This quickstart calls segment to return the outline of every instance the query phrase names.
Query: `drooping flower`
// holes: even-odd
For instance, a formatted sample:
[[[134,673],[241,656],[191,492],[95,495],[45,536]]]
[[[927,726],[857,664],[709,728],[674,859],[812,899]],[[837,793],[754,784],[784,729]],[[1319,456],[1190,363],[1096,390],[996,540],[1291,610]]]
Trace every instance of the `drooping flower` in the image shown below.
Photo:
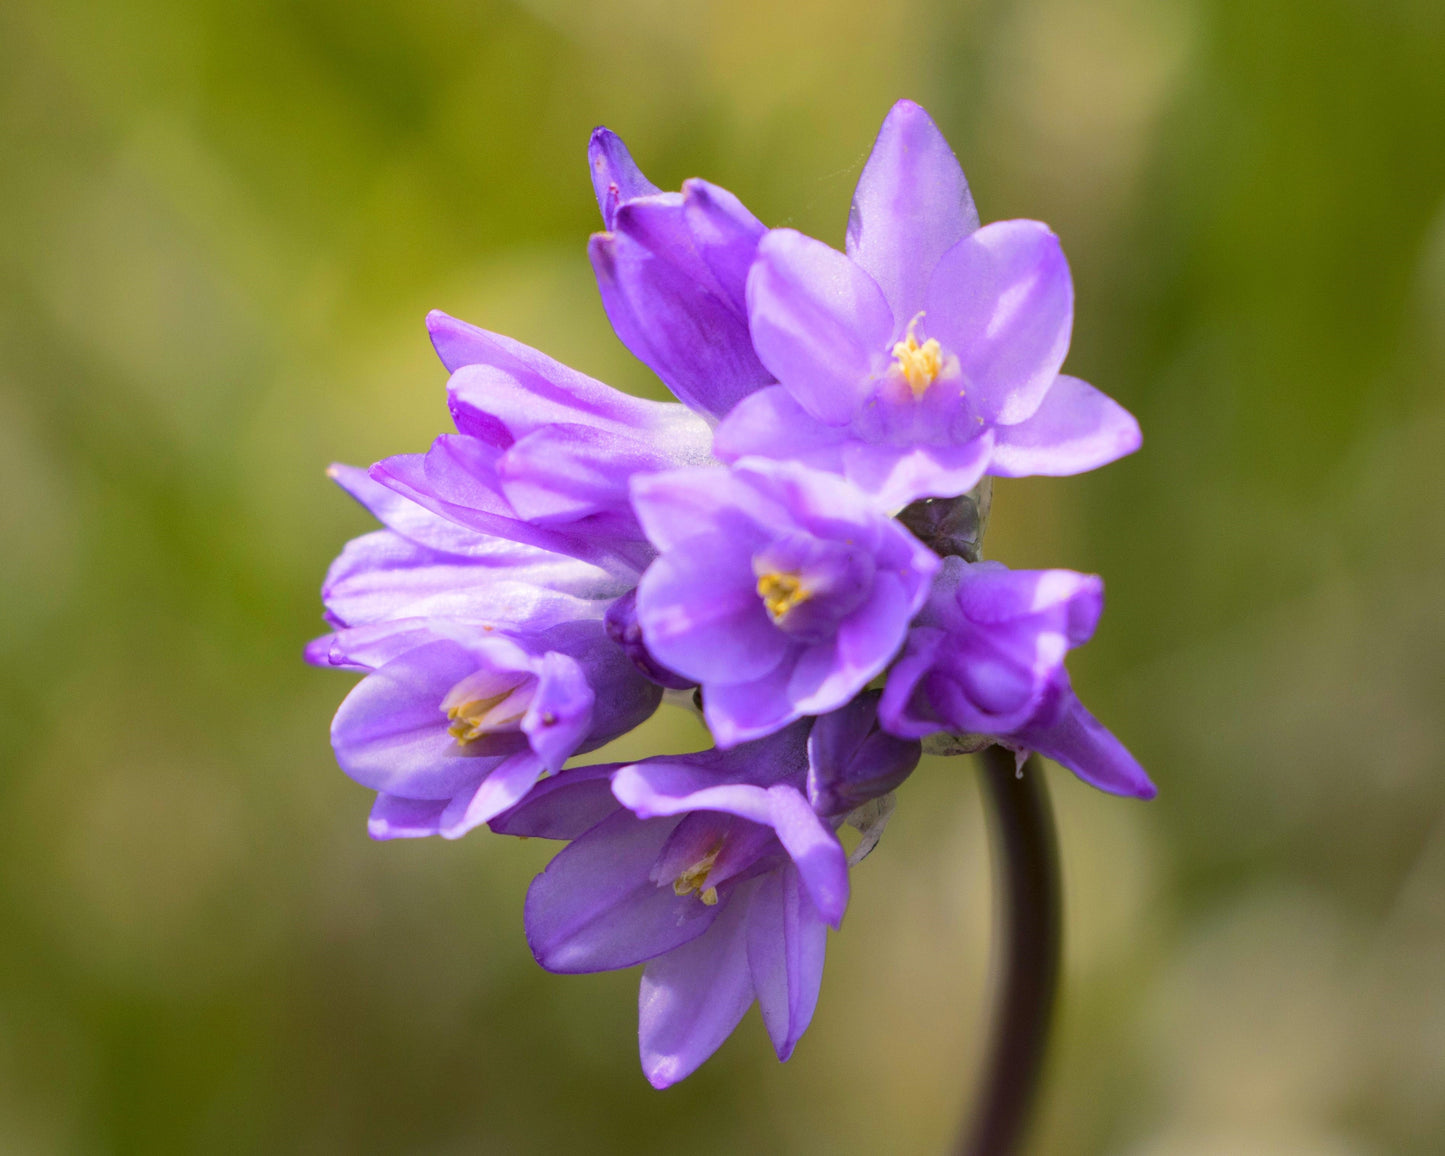
[[[792,459],[844,474],[894,509],[922,496],[958,496],[985,475],[1072,474],[1095,468],[1139,447],[1139,427],[1125,410],[1084,381],[1060,374],[1072,327],[1073,291],[1067,264],[1054,234],[1037,221],[1003,221],[981,228],[966,180],[947,143],[921,107],[903,100],[889,113],[858,183],[849,220],[846,255],[791,229],[775,229],[762,238],[747,283],[748,322],[758,357],[780,382],[742,399],[718,429],[714,452],[726,461],[750,454]]]
[[[765,227],[729,191],[696,178],[684,182],[681,192],[661,192],[644,177],[620,139],[604,127],[593,132],[589,153],[593,182],[606,231],[592,236],[589,252],[605,309],[618,337],[683,403],[712,418],[721,418],[743,398],[774,380],[755,352],[749,333],[745,284]]]
[[[903,655],[890,671],[879,712],[886,728],[894,734],[918,739],[944,730],[977,736],[1023,751],[1036,751],[1059,762],[1096,787],[1117,794],[1152,797],[1156,789],[1132,755],[1082,705],[1073,692],[1064,664],[1066,652],[1091,638],[1102,610],[1103,590],[1100,578],[1064,570],[1012,571],[995,562],[969,563],[950,557],[935,582],[929,602],[916,618]]]
[[[810,776],[828,778],[856,767],[855,780],[897,777],[897,763],[918,760],[918,744],[898,742],[886,751],[887,771],[869,769],[880,749],[861,746],[856,725],[835,729],[828,766],[810,765],[809,720],[734,750],[659,757],[626,767],[587,767],[569,771],[540,785],[524,803],[491,823],[501,833],[572,840],[530,887],[526,907],[527,938],[541,965],[558,972],[589,972],[646,964],[641,984],[639,1038],[644,1072],[655,1086],[666,1087],[689,1074],[721,1045],[756,998],[779,1059],[787,1060],[812,1017],[820,986],[828,926],[839,926],[850,891],[842,843],[805,794]]]
[[[939,564],[936,556],[844,479],[791,463],[746,460],[733,467],[675,471],[640,477],[633,481],[633,503],[642,525],[660,553],[639,583],[636,614],[650,653],[666,668],[701,684],[704,717],[720,748],[762,737],[803,716],[823,714],[843,706],[885,668],[901,646],[911,617],[927,597],[929,581]]]

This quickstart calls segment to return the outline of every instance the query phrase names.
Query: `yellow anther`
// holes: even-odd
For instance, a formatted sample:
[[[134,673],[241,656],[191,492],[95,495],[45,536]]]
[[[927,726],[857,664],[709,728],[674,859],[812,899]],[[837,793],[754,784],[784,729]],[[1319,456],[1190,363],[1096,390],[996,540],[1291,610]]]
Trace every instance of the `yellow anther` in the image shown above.
[[[673,884],[674,893],[680,897],[699,891],[699,899],[706,905],[711,906],[717,902],[716,888],[706,887],[707,877],[715,864],[723,844],[719,842],[704,856],[677,876]]]
[[[499,685],[496,677],[477,675],[454,686],[440,705],[451,723],[447,732],[463,746],[494,733],[515,731],[526,712],[531,696],[525,685]]]
[[[758,577],[756,589],[773,621],[778,624],[791,610],[811,597],[811,591],[806,588],[797,574],[770,572]]]
[[[938,377],[943,367],[943,357],[942,348],[936,339],[930,338],[920,344],[915,336],[915,327],[924,314],[920,313],[910,321],[904,340],[895,343],[891,352],[915,396],[919,398]]]

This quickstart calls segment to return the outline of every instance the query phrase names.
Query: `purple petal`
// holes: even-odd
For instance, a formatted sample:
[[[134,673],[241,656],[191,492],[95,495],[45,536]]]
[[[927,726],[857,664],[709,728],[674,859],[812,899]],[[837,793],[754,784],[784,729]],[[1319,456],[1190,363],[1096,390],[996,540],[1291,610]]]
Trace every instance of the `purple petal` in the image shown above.
[[[884,368],[895,320],[881,290],[867,273],[843,254],[792,229],[771,230],[761,241],[746,287],[752,340],[763,363],[810,414],[826,424],[840,425],[849,421],[864,401],[874,374]]]
[[[720,460],[731,461],[745,455],[806,462],[811,467],[840,472],[843,468],[843,447],[849,444],[849,433],[845,427],[827,425],[812,417],[783,386],[769,386],[741,400],[719,425],[714,434],[713,452]]]
[[[638,670],[648,679],[667,689],[687,689],[696,685],[695,681],[673,672],[656,659],[648,648],[636,612],[636,589],[634,588],[612,602],[606,610],[604,621],[608,636],[627,656]]]
[[[582,668],[576,660],[551,650],[541,658],[536,691],[521,724],[530,746],[548,772],[555,774],[580,745],[591,727],[595,695]]]
[[[329,477],[387,527],[412,541],[443,552],[466,556],[489,553],[493,548],[493,539],[443,517],[392,488],[373,479],[367,470],[342,464],[333,464],[327,471]]]
[[[442,813],[447,805],[448,800],[412,799],[379,792],[368,820],[368,834],[374,839],[382,841],[398,838],[412,838],[433,836],[440,833]]]
[[[732,533],[745,533],[738,511],[746,511],[748,519],[788,525],[787,512],[774,504],[761,504],[739,471],[720,468],[672,471],[634,478],[630,486],[634,510],[648,538],[659,550],[667,551],[718,527],[725,518],[735,518],[726,528]],[[738,539],[743,550],[764,540],[762,531],[754,529],[752,539]]]
[[[662,1089],[686,1077],[715,1052],[736,1027],[754,999],[747,950],[747,895],[734,893],[706,934],[649,962],[643,973],[639,998],[639,1041],[643,1070],[652,1086]]]
[[[746,280],[759,243],[767,228],[728,190],[699,179],[691,179],[683,183],[683,219],[698,254],[713,276],[724,297],[740,317],[746,318]]]
[[[740,744],[765,738],[801,718],[804,713],[786,696],[792,672],[792,662],[783,662],[766,675],[752,682],[713,685],[706,688],[703,700],[705,721],[719,748],[730,749]]]
[[[348,775],[371,789],[422,799],[450,798],[474,782],[499,760],[465,754],[447,731],[447,719],[439,705],[451,687],[478,669],[479,661],[469,650],[453,642],[439,641],[413,649],[362,679],[342,703],[332,723],[332,740],[337,760]]]
[[[1000,424],[1017,424],[1034,413],[1058,374],[1069,346],[1073,311],[1073,291],[1069,269],[1056,236],[1044,225],[1033,220],[998,221],[975,232],[945,253],[932,276],[927,295],[928,328],[958,360],[965,377],[967,393],[978,413]]]
[[[748,964],[764,1023],[780,1061],[786,1061],[812,1019],[820,989],[826,946],[826,926],[811,903],[794,867],[788,864],[760,879],[748,909]]]
[[[880,696],[877,692],[866,692],[841,709],[816,719],[808,739],[809,767],[807,786],[809,803],[820,815],[839,816],[898,787],[916,767],[922,753],[919,744],[895,738],[878,728],[877,708]]]
[[[519,517],[545,523],[565,523],[598,512],[628,511],[629,481],[633,476],[667,469],[689,459],[701,462],[710,461],[711,432],[701,425],[705,438],[689,448],[686,438],[696,431],[691,428],[677,431],[680,436],[658,431],[645,439],[607,429],[571,424],[557,424],[531,432],[513,445],[501,460],[499,474],[506,500]]]
[[[620,809],[611,789],[611,777],[618,764],[599,764],[569,769],[538,782],[520,803],[491,820],[488,825],[497,834],[559,840],[575,840]]]
[[[442,812],[440,833],[444,838],[456,839],[513,807],[528,793],[544,770],[542,761],[532,750],[523,750],[504,759],[483,779],[473,792],[462,793],[453,799]]]
[[[691,440],[698,441],[707,425],[675,404],[636,398],[581,373],[521,343],[434,313],[428,323],[445,326],[446,333],[466,331],[468,361],[455,369],[448,383],[448,405],[459,430],[502,448],[533,431],[555,423],[581,424],[625,432],[680,431],[683,426],[692,425]]]
[[[1070,689],[1064,688],[1062,708],[1055,722],[1046,727],[1029,729],[1016,736],[1018,742],[1065,766],[1086,782],[1109,793],[1148,799],[1156,796],[1157,790],[1142,767],[1119,741],[1083,707]]]
[[[496,540],[498,564],[430,550],[385,529],[349,541],[330,568],[322,590],[323,601],[333,621],[351,626],[396,619],[446,615],[489,624],[523,625],[539,630],[554,622],[595,616],[597,598],[605,598],[619,587],[616,579],[595,566],[517,543]],[[503,561],[510,553],[517,560],[511,565]]]
[[[884,121],[854,193],[847,231],[847,253],[881,286],[900,328],[922,309],[929,277],[945,251],[978,228],[979,219],[966,179],[950,147],[927,113],[914,102],[903,100],[895,104]]]
[[[702,904],[695,895],[677,896],[669,886],[659,886],[650,879],[651,868],[677,823],[671,819],[643,821],[621,810],[592,828],[558,854],[532,884],[526,898],[524,918],[528,943],[541,966],[555,972],[578,973],[624,968],[662,954],[702,934],[718,914],[719,907]]]
[[[639,581],[637,615],[650,652],[668,668],[699,682],[743,682],[762,676],[777,666],[794,644],[771,622],[760,600],[746,554],[739,554],[717,536],[696,539],[686,548],[664,554],[651,565]]]
[[[780,784],[768,788],[771,811],[771,825],[799,872],[820,915],[834,927],[839,926],[847,906],[850,890],[846,854],[834,831],[820,819],[801,792],[792,786]]]
[[[1038,410],[1020,423],[994,428],[995,444],[988,473],[1003,477],[1075,475],[1104,465],[1137,450],[1142,442],[1138,423],[1128,411],[1099,390],[1077,378],[1060,374],[1045,394]]]
[[[606,229],[612,229],[618,206],[631,198],[657,193],[659,189],[646,179],[630,154],[620,137],[605,127],[599,126],[593,130],[589,143],[588,156],[594,190]]]
[[[738,314],[728,300],[698,276],[697,270],[644,246],[621,229],[631,215],[638,214],[640,202],[634,202],[619,211],[619,232],[592,236],[589,253],[608,318],[621,341],[656,374],[680,401],[700,412],[721,418],[743,397],[773,380],[754,352],[746,318]]]
[[[842,471],[858,487],[872,495],[882,509],[896,509],[922,497],[954,497],[973,489],[988,468],[993,452],[993,434],[986,430],[978,436],[958,445],[919,445],[853,442],[841,449]]]

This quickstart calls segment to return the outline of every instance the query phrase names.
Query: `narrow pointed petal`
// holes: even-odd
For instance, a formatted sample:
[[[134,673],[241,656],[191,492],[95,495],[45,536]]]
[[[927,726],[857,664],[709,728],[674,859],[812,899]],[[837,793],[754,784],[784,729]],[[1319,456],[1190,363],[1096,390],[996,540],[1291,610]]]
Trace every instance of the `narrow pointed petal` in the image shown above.
[[[819,818],[800,791],[790,786],[779,784],[768,789],[771,812],[771,824],[798,871],[820,915],[835,928],[840,925],[848,902],[850,891],[846,854],[834,831]]]
[[[603,125],[594,129],[589,143],[588,156],[592,182],[605,227],[610,230],[613,226],[616,213],[620,203],[633,198],[657,193],[658,189],[643,174],[620,137]]]
[[[438,348],[447,350],[443,357],[453,375],[448,384],[448,405],[459,431],[505,448],[512,440],[553,422],[568,422],[637,431],[651,430],[675,421],[675,405],[634,397],[569,367],[520,342],[434,312],[428,316],[428,324]]]
[[[677,822],[671,819],[644,821],[621,809],[577,839],[555,857],[528,889],[524,915],[527,940],[540,965],[554,972],[583,973],[627,967],[669,951],[702,934],[718,914],[719,907],[702,904],[695,895],[677,896],[669,886],[659,886],[649,878],[653,865]]]
[[[792,229],[776,229],[764,236],[746,285],[752,341],[762,362],[808,412],[822,422],[838,426],[849,421],[867,396],[870,380],[885,366],[895,319],[881,290],[868,274],[845,255]]]
[[[764,1023],[780,1061],[787,1061],[812,1018],[820,990],[826,946],[826,925],[810,901],[795,868],[788,864],[761,879],[748,910],[748,957],[751,976]]]
[[[747,896],[740,890],[728,902],[705,934],[649,962],[643,973],[639,997],[639,1041],[643,1072],[654,1087],[665,1088],[688,1076],[720,1047],[744,1016],[754,997],[747,951]]]
[[[1069,346],[1073,316],[1073,289],[1069,269],[1056,236],[1043,224],[1025,219],[992,223],[965,238],[944,255],[933,274],[926,300],[928,330],[959,358],[969,396],[978,413],[1000,424],[1017,424],[1034,413],[1057,376]]]
[[[664,253],[656,253],[623,232],[593,235],[588,251],[608,318],[622,343],[656,374],[678,399],[693,409],[716,418],[724,416],[741,398],[774,380],[753,349],[746,318],[693,270]]]
[[[542,761],[532,750],[524,750],[507,757],[484,778],[473,792],[461,794],[452,800],[442,813],[440,833],[444,838],[456,839],[494,818],[517,804],[528,793],[544,770]]]
[[[1048,727],[1031,729],[1019,735],[1017,741],[1066,767],[1086,782],[1109,793],[1147,799],[1153,798],[1158,791],[1140,764],[1115,736],[1087,711],[1069,689],[1065,688],[1063,708],[1055,722]]]
[[[1005,477],[1074,475],[1100,467],[1137,450],[1142,441],[1138,423],[1129,412],[1102,392],[1080,379],[1060,374],[1049,388],[1036,412],[1018,424],[995,427],[995,445],[988,473]]]
[[[690,179],[683,184],[683,218],[692,243],[715,280],[725,299],[740,317],[746,318],[746,280],[760,240],[767,231],[764,225],[728,190],[699,179]]]
[[[926,111],[912,101],[902,100],[893,106],[882,126],[856,188],[849,217],[847,254],[872,275],[885,293],[899,327],[923,309],[928,280],[944,251],[978,228],[979,218],[964,174],[948,144]]]

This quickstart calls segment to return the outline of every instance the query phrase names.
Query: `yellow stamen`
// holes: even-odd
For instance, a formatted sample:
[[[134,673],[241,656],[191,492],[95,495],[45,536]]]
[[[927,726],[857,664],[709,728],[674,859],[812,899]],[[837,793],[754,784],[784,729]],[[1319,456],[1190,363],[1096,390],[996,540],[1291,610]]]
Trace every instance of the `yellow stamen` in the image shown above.
[[[530,694],[519,694],[522,686],[505,686],[498,691],[495,678],[484,680],[482,685],[476,685],[475,680],[469,679],[453,688],[441,705],[451,723],[447,732],[463,746],[491,734],[506,731],[514,731],[526,712],[530,699]]]
[[[699,891],[699,899],[706,905],[711,906],[717,902],[716,888],[706,887],[708,875],[715,864],[723,844],[719,842],[704,856],[677,876],[673,884],[674,893],[680,897]]]
[[[756,589],[773,621],[778,624],[793,608],[810,599],[812,592],[805,587],[797,574],[770,572],[758,577]]]
[[[906,333],[905,339],[894,344],[891,352],[916,398],[921,396],[938,377],[943,367],[942,349],[937,339],[929,338],[920,345],[915,334],[915,327],[924,314],[920,313],[911,320]]]

